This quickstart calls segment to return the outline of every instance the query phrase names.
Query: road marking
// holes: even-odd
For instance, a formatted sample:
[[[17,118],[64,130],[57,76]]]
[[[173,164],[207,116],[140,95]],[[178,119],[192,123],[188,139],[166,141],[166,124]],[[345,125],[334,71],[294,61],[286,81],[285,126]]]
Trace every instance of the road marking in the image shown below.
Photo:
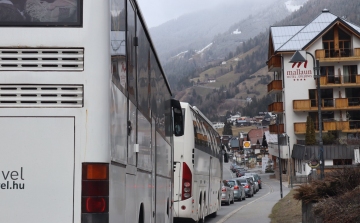
[[[269,186],[270,190],[268,193],[248,203],[244,205],[243,205],[237,209],[236,209],[228,214],[218,221],[215,223],[223,223],[233,215],[239,211],[243,208],[250,204],[251,204],[261,199],[262,199],[270,194],[274,191],[272,187],[269,185],[268,184],[264,183],[265,184],[268,186]]]
[[[230,171],[231,178],[235,178],[233,176],[233,172],[232,171],[228,169],[229,173]]]

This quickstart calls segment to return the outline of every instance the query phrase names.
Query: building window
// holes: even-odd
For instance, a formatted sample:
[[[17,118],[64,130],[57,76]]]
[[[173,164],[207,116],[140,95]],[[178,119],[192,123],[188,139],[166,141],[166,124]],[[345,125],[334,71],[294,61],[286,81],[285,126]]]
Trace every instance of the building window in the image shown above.
[[[350,159],[334,159],[333,162],[334,167],[336,165],[352,165],[352,160]]]

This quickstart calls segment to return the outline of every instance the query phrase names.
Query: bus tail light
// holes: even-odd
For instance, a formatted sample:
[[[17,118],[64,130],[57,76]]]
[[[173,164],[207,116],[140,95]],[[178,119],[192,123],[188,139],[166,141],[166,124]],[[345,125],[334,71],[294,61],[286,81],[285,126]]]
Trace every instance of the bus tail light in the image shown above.
[[[105,163],[82,163],[82,192],[81,203],[82,223],[98,223],[102,222],[107,223],[109,222],[109,164]]]
[[[184,162],[183,163],[183,170],[182,187],[182,200],[185,200],[191,197],[192,195],[192,174],[190,169],[188,165]]]

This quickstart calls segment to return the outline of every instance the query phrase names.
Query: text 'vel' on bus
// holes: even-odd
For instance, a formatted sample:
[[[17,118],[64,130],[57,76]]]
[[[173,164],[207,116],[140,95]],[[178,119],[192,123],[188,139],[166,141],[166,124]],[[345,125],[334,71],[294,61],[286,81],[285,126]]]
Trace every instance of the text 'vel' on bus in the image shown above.
[[[173,137],[182,134],[182,117],[180,103],[171,99],[171,92],[137,3],[133,0],[9,0],[0,2],[0,201],[0,223],[28,222],[33,223],[103,223],[114,222],[139,223],[172,222],[173,178]]]
[[[173,214],[175,222],[199,222],[204,221],[205,217],[209,215],[215,217],[221,205],[221,188],[223,155],[221,145],[220,136],[213,127],[212,124],[199,109],[187,103],[181,102],[182,111],[184,123],[184,136],[174,138],[174,205]]]

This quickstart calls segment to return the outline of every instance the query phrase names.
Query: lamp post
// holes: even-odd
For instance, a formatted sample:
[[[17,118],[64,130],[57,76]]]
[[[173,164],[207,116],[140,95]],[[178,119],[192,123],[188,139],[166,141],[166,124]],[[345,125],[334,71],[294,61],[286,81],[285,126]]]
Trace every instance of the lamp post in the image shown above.
[[[320,179],[324,179],[324,162],[323,149],[322,128],[321,107],[321,102],[320,81],[320,76],[319,69],[320,71],[319,59],[318,61],[317,59],[315,64],[315,59],[313,55],[311,53],[304,51],[296,51],[294,55],[292,57],[289,62],[292,63],[302,62],[306,62],[306,57],[305,53],[311,56],[313,60],[314,72],[314,78],[317,78],[317,83],[318,103],[318,108],[319,136],[319,149],[320,169]],[[315,76],[315,72],[316,70],[316,74]]]
[[[280,193],[281,199],[283,198],[282,183],[282,172],[281,163],[280,146],[280,137],[279,120],[279,116],[277,115],[276,123],[277,125],[277,129],[278,135],[277,133],[278,145],[278,150],[279,158],[278,156],[279,164],[279,168],[280,184]]]
[[[290,176],[290,182],[291,188],[293,188],[293,184],[292,173],[291,158],[290,147],[290,138],[287,134],[288,140],[289,155],[287,156],[289,156],[288,160],[289,164],[289,169],[288,169]]]

